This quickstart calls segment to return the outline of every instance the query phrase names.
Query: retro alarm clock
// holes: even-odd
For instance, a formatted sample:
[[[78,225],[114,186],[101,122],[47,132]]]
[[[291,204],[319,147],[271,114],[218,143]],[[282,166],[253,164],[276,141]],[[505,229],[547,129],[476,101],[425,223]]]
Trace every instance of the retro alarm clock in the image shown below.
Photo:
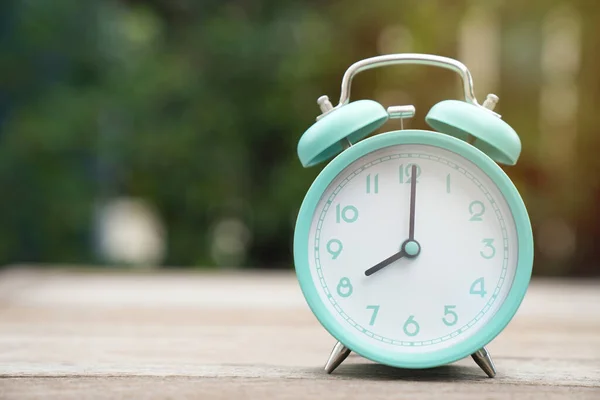
[[[518,191],[509,178],[497,164],[515,165],[521,152],[521,142],[516,132],[493,111],[499,97],[489,94],[481,106],[475,99],[471,75],[465,65],[453,59],[425,54],[391,54],[365,59],[350,66],[343,76],[339,103],[334,107],[325,95],[318,99],[322,114],[299,140],[297,152],[303,166],[308,167],[333,159],[320,173],[306,194],[297,218],[294,236],[294,259],[297,276],[308,305],[322,326],[338,341],[325,365],[325,371],[330,374],[352,351],[375,362],[401,368],[428,368],[450,363],[470,355],[489,377],[496,375],[493,361],[485,346],[503,330],[515,314],[527,290],[533,264],[533,238],[527,210]],[[406,119],[415,116],[413,105],[394,105],[387,108],[372,100],[349,101],[353,76],[364,70],[398,64],[417,64],[447,68],[461,75],[465,99],[442,101],[429,110],[425,120],[433,131],[405,129],[383,133],[364,139],[390,119]]]

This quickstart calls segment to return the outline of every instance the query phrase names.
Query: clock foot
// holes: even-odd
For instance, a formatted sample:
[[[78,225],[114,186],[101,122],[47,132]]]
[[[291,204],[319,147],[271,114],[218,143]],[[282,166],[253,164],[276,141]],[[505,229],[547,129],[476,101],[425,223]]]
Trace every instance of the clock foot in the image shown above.
[[[485,347],[472,354],[472,358],[477,364],[490,378],[494,378],[496,374],[496,370],[494,364],[490,355]]]
[[[324,369],[326,373],[330,374],[347,358],[351,351],[351,350],[346,347],[341,343],[337,342],[332,351],[325,365]]]

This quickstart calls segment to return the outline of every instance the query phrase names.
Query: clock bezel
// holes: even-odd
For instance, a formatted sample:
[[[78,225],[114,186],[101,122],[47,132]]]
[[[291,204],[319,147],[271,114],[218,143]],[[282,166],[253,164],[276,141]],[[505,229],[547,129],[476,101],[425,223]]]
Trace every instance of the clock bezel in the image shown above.
[[[533,237],[528,214],[520,194],[510,179],[494,161],[478,149],[456,138],[435,132],[422,130],[403,130],[383,133],[361,141],[340,154],[323,169],[308,190],[298,215],[294,238],[294,256],[296,273],[304,296],[310,308],[321,324],[331,335],[351,350],[375,362],[402,368],[427,368],[451,363],[472,354],[489,343],[502,331],[515,315],[526,293],[531,276],[533,260]],[[515,222],[518,246],[517,263],[514,280],[506,299],[493,317],[470,338],[453,346],[426,353],[417,353],[391,354],[377,347],[366,345],[366,340],[361,338],[337,320],[324,303],[319,294],[312,278],[308,258],[308,243],[311,224],[317,206],[328,186],[348,165],[367,154],[385,147],[410,144],[435,146],[453,152],[477,165],[497,186],[508,205]]]

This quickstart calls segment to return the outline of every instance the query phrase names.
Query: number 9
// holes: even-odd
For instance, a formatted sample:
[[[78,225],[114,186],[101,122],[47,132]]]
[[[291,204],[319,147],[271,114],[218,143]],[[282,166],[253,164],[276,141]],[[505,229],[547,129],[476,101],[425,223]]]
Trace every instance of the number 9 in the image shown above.
[[[332,240],[328,241],[326,246],[327,250],[334,260],[341,254],[343,247],[342,243],[340,240],[336,239],[330,239]]]

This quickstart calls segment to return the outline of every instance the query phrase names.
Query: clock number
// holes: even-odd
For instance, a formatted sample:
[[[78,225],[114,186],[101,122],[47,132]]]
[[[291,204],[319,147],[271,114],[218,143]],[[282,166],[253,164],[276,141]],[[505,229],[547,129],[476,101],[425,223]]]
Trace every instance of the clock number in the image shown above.
[[[339,282],[337,286],[337,291],[338,295],[345,298],[350,296],[353,292],[353,288],[350,282],[350,280],[346,277],[342,277]]]
[[[443,323],[447,326],[452,326],[456,324],[458,320],[458,316],[456,312],[451,310],[456,309],[456,305],[445,305],[444,310],[444,318],[442,318]],[[449,320],[447,317],[450,316]]]
[[[327,250],[334,260],[341,254],[343,247],[342,243],[340,240],[336,239],[332,239],[327,242],[326,248]]]
[[[414,319],[414,315],[410,315],[403,327],[403,330],[406,335],[411,336],[416,336],[418,333],[420,329],[419,325]]]
[[[472,284],[470,288],[470,294],[479,295],[482,299],[487,293],[484,288],[484,278],[482,277],[477,279],[472,283]]]
[[[449,173],[446,178],[446,191],[447,193],[451,193],[451,176]]]
[[[403,163],[399,167],[399,181],[401,184],[404,183],[410,183],[411,181],[411,173],[412,169],[413,163],[410,163],[406,165],[406,168]],[[421,171],[421,167],[418,165],[416,165],[416,178],[420,177]],[[417,182],[418,184],[418,180],[417,178]]]
[[[476,201],[471,202],[469,206],[469,212],[471,215],[471,217],[469,221],[482,221],[482,220],[481,216],[485,213],[485,208],[484,204],[480,201],[476,200]]]
[[[357,208],[351,205],[341,208],[339,203],[336,207],[336,223],[340,223],[342,219],[344,222],[351,223],[355,222],[358,218],[358,212]]]
[[[373,192],[371,192],[371,174],[368,174],[366,178],[366,193],[368,194],[372,193],[377,194],[378,192],[378,174],[375,174],[373,178]]]
[[[373,326],[375,322],[380,306],[378,305],[370,305],[365,308],[368,310],[373,310],[373,311],[369,324],[371,326]]]
[[[486,252],[484,250],[480,251],[480,255],[484,258],[486,259],[490,259],[494,257],[496,253],[496,250],[493,244],[494,239],[483,239],[481,242],[485,244],[485,248],[490,250]]]

